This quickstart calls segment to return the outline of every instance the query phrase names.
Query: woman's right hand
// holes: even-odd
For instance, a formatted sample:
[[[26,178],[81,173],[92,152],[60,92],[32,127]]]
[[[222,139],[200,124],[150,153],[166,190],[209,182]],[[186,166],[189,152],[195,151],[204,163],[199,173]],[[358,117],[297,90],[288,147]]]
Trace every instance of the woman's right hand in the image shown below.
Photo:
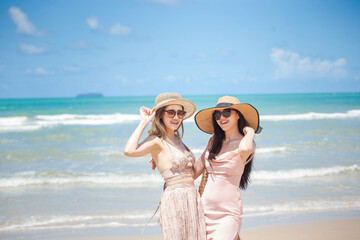
[[[149,159],[149,164],[150,162],[152,166],[152,170],[155,170],[156,168],[156,164],[153,158],[150,160]]]
[[[141,107],[140,110],[141,121],[145,121],[146,125],[147,124],[152,121],[152,120],[154,117],[156,112],[155,108],[151,109],[145,107]]]

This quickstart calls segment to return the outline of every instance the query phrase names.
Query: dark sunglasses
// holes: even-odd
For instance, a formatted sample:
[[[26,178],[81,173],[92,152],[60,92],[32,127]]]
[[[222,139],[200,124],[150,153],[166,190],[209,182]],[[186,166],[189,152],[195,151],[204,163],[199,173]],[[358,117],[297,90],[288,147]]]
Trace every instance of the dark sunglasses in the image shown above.
[[[220,120],[222,114],[225,118],[227,118],[231,116],[231,109],[225,109],[221,112],[217,110],[215,111],[214,112],[214,116],[216,120]]]
[[[176,114],[177,114],[177,115],[179,119],[183,119],[186,113],[186,111],[180,110],[176,111],[172,109],[168,110],[165,110],[165,113],[166,111],[168,117],[170,118],[174,118]]]

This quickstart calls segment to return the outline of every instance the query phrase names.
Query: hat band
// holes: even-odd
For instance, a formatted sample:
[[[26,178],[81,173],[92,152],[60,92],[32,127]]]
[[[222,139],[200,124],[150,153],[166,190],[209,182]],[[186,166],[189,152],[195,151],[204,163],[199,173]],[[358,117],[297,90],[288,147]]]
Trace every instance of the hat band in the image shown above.
[[[220,103],[215,106],[218,107],[228,107],[233,105],[235,104],[229,103],[223,102],[225,103]]]

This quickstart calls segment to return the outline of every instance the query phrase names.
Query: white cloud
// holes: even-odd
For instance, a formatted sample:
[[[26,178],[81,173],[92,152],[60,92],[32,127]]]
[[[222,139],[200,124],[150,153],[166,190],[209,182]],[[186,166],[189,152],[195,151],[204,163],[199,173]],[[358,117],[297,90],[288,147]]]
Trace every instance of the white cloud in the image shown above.
[[[9,12],[10,16],[14,22],[17,26],[17,32],[22,34],[26,34],[35,36],[39,36],[43,34],[42,33],[36,29],[35,25],[31,23],[28,19],[26,14],[23,12],[22,12],[20,8],[14,6],[9,8]]]
[[[24,53],[29,54],[39,54],[43,53],[47,51],[47,48],[41,48],[34,45],[24,43],[20,43],[19,46],[20,50]]]
[[[89,45],[84,42],[86,41],[80,40],[79,41],[69,44],[69,47],[75,49],[86,49],[91,47]]]
[[[35,69],[34,72],[35,74],[40,75],[48,75],[51,73],[43,68],[39,67]]]
[[[64,70],[70,72],[76,72],[81,70],[81,68],[77,66],[64,66]]]
[[[86,19],[86,21],[88,25],[90,28],[95,30],[96,29],[100,28],[102,26],[99,23],[98,18],[96,17],[90,17]]]
[[[223,49],[218,48],[214,51],[218,52],[216,53],[222,57],[233,56],[237,55],[236,54],[236,52]]]
[[[113,24],[110,28],[109,34],[110,33],[112,35],[126,35],[130,34],[131,30],[129,27],[124,26],[119,23],[115,23],[117,24]]]
[[[151,0],[154,2],[163,4],[168,5],[175,5],[179,3],[181,1],[179,0]]]
[[[193,81],[197,80],[193,77],[195,76],[184,76],[178,75],[180,76],[172,75],[168,75],[164,77],[164,82],[169,83],[173,83],[177,82],[182,83],[188,83],[192,81]]]
[[[301,77],[301,78],[324,77],[339,78],[344,77],[347,73],[345,69],[343,68],[346,64],[346,60],[344,58],[340,58],[332,62],[328,60],[312,60],[308,57],[301,58],[299,54],[294,52],[288,51],[282,50],[284,49],[273,48],[270,56],[272,61],[277,65],[277,69],[275,71],[275,78],[296,78]]]
[[[218,77],[216,73],[212,72],[209,72],[208,74],[209,78],[210,78],[214,79]]]
[[[169,75],[164,77],[165,82],[170,82],[168,83],[176,82],[182,79],[182,77],[180,76]]]
[[[208,55],[204,53],[201,52],[197,54],[198,57],[202,59],[208,59]]]
[[[122,83],[123,84],[127,84],[131,82],[126,78],[120,75],[116,75],[116,77],[114,77]]]
[[[29,69],[25,72],[28,74],[43,75],[41,76],[51,75],[55,73],[50,71],[49,71],[41,67],[39,67],[33,70],[31,69]]]

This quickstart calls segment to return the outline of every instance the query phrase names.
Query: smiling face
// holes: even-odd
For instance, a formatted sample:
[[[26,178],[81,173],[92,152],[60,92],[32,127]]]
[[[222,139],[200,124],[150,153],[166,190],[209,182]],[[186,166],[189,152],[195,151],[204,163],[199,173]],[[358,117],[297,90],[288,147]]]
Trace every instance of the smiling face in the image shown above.
[[[161,118],[167,130],[176,131],[180,126],[182,122],[182,118],[181,120],[178,115],[178,111],[182,111],[183,109],[184,108],[180,105],[167,105],[164,112]],[[177,114],[175,114],[175,116],[171,118],[170,118],[168,113],[166,111],[170,111],[168,110],[175,110]]]
[[[216,118],[216,115],[220,116],[219,120],[217,116],[216,120],[217,124],[221,127],[221,129],[225,132],[229,130],[237,127],[239,116],[235,110],[228,109],[225,109],[221,110],[216,110],[219,112],[214,112]],[[230,116],[227,115],[229,115],[229,111],[231,112]],[[225,114],[225,118],[224,116]],[[222,114],[219,114],[220,113]],[[229,117],[226,117],[227,116]]]

